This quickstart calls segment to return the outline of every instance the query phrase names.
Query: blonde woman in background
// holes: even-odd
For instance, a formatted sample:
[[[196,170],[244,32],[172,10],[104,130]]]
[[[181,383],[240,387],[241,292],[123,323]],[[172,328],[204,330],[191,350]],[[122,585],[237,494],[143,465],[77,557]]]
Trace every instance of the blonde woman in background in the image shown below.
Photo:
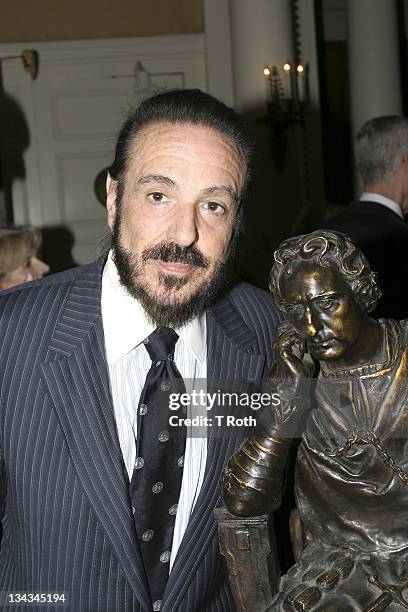
[[[37,252],[41,242],[41,235],[35,228],[28,226],[17,228],[0,228],[0,290],[6,289],[42,277],[49,272],[49,266],[37,257]]]

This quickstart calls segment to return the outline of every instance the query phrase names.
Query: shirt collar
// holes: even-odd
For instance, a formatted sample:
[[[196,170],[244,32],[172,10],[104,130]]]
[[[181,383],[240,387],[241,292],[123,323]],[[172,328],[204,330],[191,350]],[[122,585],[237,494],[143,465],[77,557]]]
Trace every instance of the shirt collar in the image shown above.
[[[395,201],[389,198],[376,193],[368,192],[363,192],[360,197],[360,201],[366,201],[375,202],[383,205],[387,207],[397,214],[400,218],[404,218],[400,205]]]
[[[107,359],[109,365],[121,358],[142,342],[157,327],[149,321],[143,308],[139,302],[129,294],[125,287],[121,283],[117,269],[110,252],[103,271],[101,304]],[[206,356],[206,319],[205,313],[194,319],[181,328],[175,330],[179,336],[189,347],[200,363],[204,363]]]

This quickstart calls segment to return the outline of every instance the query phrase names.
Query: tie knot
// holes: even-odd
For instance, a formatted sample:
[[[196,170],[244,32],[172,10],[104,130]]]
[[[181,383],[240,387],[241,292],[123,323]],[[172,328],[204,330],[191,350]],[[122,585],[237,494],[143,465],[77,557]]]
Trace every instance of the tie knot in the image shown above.
[[[174,359],[174,354],[175,346],[179,337],[177,333],[173,329],[165,327],[158,327],[155,331],[151,333],[145,342],[145,347],[152,361],[159,361],[166,360],[169,356]]]

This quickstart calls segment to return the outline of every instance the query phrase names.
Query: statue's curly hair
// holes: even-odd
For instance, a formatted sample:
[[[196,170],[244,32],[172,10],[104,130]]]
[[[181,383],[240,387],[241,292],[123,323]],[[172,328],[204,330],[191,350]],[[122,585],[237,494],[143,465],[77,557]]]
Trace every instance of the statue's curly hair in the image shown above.
[[[368,313],[374,310],[381,296],[381,292],[377,280],[377,273],[371,270],[368,261],[358,246],[346,234],[336,231],[318,230],[311,233],[287,239],[282,242],[274,254],[275,263],[272,268],[269,279],[269,286],[273,296],[280,309],[285,311],[285,306],[280,289],[280,280],[283,274],[290,276],[293,272],[297,264],[304,261],[311,262],[323,267],[332,267],[337,268],[350,287],[358,303]]]

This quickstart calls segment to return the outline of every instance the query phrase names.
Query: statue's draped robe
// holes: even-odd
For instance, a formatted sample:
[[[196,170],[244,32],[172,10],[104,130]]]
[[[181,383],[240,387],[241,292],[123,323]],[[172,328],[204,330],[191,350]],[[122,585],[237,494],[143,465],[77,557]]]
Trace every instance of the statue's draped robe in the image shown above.
[[[361,610],[381,594],[380,588],[369,583],[368,577],[375,574],[382,583],[402,585],[408,576],[408,320],[398,323],[391,320],[381,320],[384,331],[383,360],[351,370],[327,370],[323,362],[316,389],[317,406],[310,416],[298,453],[295,490],[298,509],[310,544],[305,549],[297,565],[282,579],[280,601],[284,601],[285,595],[302,583],[309,586],[316,586],[316,575],[336,566],[344,559],[353,559],[354,568],[348,577],[339,579],[336,588],[325,591],[316,609],[335,610]],[[400,606],[392,604],[386,610],[402,610]]]

